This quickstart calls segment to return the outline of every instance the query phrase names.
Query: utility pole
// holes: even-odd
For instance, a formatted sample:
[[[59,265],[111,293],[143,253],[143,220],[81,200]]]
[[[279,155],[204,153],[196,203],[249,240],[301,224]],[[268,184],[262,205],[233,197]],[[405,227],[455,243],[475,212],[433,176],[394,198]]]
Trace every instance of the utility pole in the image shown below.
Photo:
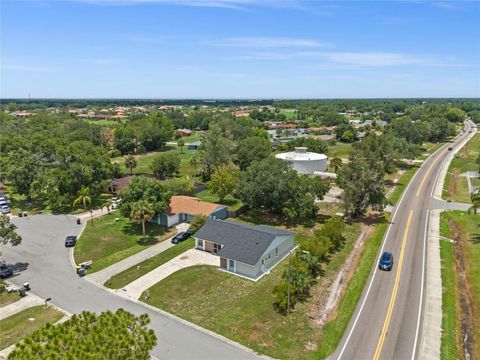
[[[289,313],[290,309],[290,297],[291,279],[291,257],[292,251],[289,255],[288,275],[288,282],[287,299],[287,313]]]

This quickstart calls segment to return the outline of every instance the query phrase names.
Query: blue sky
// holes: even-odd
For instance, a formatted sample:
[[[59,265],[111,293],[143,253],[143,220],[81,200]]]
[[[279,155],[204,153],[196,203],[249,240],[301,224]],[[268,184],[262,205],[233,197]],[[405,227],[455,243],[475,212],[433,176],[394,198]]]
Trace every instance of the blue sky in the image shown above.
[[[9,1],[1,0],[1,97],[53,98],[360,98],[383,97],[480,97],[480,3],[473,1],[386,1],[366,2],[358,1],[204,0],[99,0],[47,1],[39,0]]]

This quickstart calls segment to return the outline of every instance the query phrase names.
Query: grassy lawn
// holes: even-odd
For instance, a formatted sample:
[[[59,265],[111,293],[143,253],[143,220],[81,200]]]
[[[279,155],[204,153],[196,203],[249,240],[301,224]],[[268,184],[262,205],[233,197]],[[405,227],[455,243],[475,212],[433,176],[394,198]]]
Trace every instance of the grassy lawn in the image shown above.
[[[150,288],[150,299],[146,302],[245,345],[256,351],[277,358],[288,359],[323,358],[338,342],[350,318],[376,255],[386,224],[380,224],[374,236],[368,239],[362,254],[360,266],[348,289],[347,294],[340,303],[339,316],[320,330],[309,321],[308,312],[312,304],[306,303],[298,303],[294,311],[288,316],[279,315],[273,308],[272,288],[280,282],[282,274],[288,265],[288,261],[284,260],[266,276],[256,283],[222,272],[212,266],[197,266],[183,269],[173,274]],[[342,249],[333,255],[329,263],[324,266],[326,276],[331,275],[338,270],[349,254],[360,231],[358,224],[349,224],[346,233],[347,241]],[[321,289],[323,278],[314,286]]]
[[[442,214],[441,219],[441,235],[451,238],[455,235],[451,233],[451,222],[454,222],[459,228],[461,238],[467,240],[461,243],[463,247],[462,253],[465,257],[465,261],[466,279],[470,287],[473,305],[472,310],[473,336],[474,342],[472,354],[478,354],[480,349],[480,268],[478,265],[480,262],[480,214],[469,214],[464,212],[454,211]],[[454,245],[445,241],[441,241],[442,271],[442,284],[444,289],[442,297],[443,303],[443,313],[442,326],[443,332],[441,348],[442,359],[452,359],[463,358],[458,343],[461,339],[460,309],[459,298],[463,295],[465,290],[456,288],[457,281],[455,276],[454,267],[454,255],[453,248],[460,245]]]
[[[115,289],[121,288],[142,276],[167,262],[186,251],[194,247],[194,238],[190,238],[166,250],[161,253],[146,260],[122,272],[117,274],[108,280],[104,285],[104,286]],[[137,271],[137,265],[141,267]]]
[[[182,138],[185,142],[187,144],[195,142],[200,140],[200,136],[198,135],[192,135],[190,136],[184,137]]]
[[[287,119],[288,120],[292,120],[296,118],[296,115],[294,110],[284,109],[286,110],[280,110],[280,114],[284,114]]]
[[[462,175],[468,171],[478,171],[478,166],[476,160],[480,154],[480,134],[478,134],[470,140],[455,156],[449,167],[445,182],[444,193],[444,198],[459,202],[468,203],[470,202],[470,195],[468,191],[468,187],[466,177]]]
[[[164,152],[169,152],[174,153],[179,155],[181,160],[179,171],[181,176],[185,176],[187,175],[193,177],[194,171],[194,167],[190,163],[191,158],[199,151],[195,150],[188,150],[186,145],[183,149],[183,153],[177,145],[167,145]],[[162,152],[156,151],[143,154],[139,155],[135,155],[137,162],[137,167],[133,169],[133,174],[152,174],[151,165],[154,159]],[[124,156],[118,157],[112,159],[112,163],[113,162],[119,163],[122,169],[127,173],[129,173],[129,169],[126,169],[124,163]]]
[[[338,142],[334,145],[330,146],[328,146],[328,150],[327,154],[329,158],[339,157],[340,158],[348,158],[349,153],[352,146],[352,144],[350,143],[346,143]]]
[[[6,318],[0,321],[1,332],[0,333],[0,349],[4,349],[20,340],[48,323],[55,323],[65,315],[51,306],[46,310],[43,304],[38,306],[32,307]]]
[[[195,196],[203,201],[215,203],[217,203],[228,206],[228,209],[233,211],[238,209],[243,206],[243,202],[240,200],[235,198],[231,195],[226,196],[226,197],[223,202],[220,202],[218,197],[214,194],[208,189],[206,189],[196,194]]]
[[[18,291],[13,292],[9,293],[5,290],[5,286],[7,286],[7,284],[3,282],[0,282],[0,306],[5,306],[14,302],[18,301],[20,298]]]
[[[137,222],[121,216],[119,221],[115,223],[114,219],[120,215],[117,213],[113,213],[93,220],[95,225],[91,227],[91,221],[89,221],[74,249],[74,256],[77,264],[89,260],[93,260],[93,264],[90,273],[98,271],[111,265],[149,247],[174,235],[176,231],[175,228],[168,230],[164,227],[156,224],[146,223],[146,239],[143,239],[141,231],[141,225]]]

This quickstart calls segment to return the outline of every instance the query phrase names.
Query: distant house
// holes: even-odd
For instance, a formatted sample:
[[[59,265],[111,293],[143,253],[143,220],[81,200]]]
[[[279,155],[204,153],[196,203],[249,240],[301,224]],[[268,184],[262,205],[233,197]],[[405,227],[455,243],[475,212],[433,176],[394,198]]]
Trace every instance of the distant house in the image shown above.
[[[199,149],[201,145],[201,141],[198,141],[188,144],[188,149],[191,150],[197,150]]]
[[[176,131],[178,131],[181,137],[187,137],[193,134],[193,131],[189,129],[179,129]]]
[[[334,139],[336,138],[335,135],[327,134],[323,134],[325,135],[319,135],[313,136],[317,139],[325,141],[329,141]]]
[[[220,257],[220,266],[223,270],[243,276],[253,280],[258,280],[261,276],[267,272],[286,256],[295,246],[293,239],[294,233],[289,231],[261,225],[254,226],[235,222],[209,219],[205,225],[194,234],[195,248],[212,253]]]
[[[117,194],[121,191],[127,188],[129,184],[134,177],[135,176],[127,176],[120,178],[111,180],[107,185],[105,190],[109,193],[113,194]]]
[[[169,227],[170,227],[182,222],[188,222],[192,220],[194,216],[201,215],[213,218],[224,219],[228,217],[228,209],[226,206],[202,201],[200,199],[188,196],[172,196],[170,202],[169,208],[167,209],[166,213],[158,215],[150,220],[152,222]]]

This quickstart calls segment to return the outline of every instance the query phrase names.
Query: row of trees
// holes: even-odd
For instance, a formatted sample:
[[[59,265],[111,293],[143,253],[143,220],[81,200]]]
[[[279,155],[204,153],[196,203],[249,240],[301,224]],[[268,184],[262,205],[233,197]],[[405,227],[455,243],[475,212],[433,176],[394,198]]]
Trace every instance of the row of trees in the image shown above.
[[[308,238],[300,240],[298,249],[294,255],[290,255],[289,262],[289,267],[284,272],[282,276],[282,282],[275,286],[273,290],[274,302],[274,306],[276,310],[283,314],[287,313],[294,307],[297,302],[307,300],[310,294],[309,292],[311,287],[322,273],[322,265],[328,262],[331,255],[340,249],[343,245],[345,239],[343,233],[345,228],[345,224],[342,218],[335,216],[327,221],[320,230],[316,230],[312,236]]]
[[[2,155],[0,161],[2,181],[8,181],[13,187],[16,193],[23,195],[29,200],[36,200],[42,202],[53,210],[58,210],[71,205],[73,199],[83,187],[91,188],[91,195],[98,195],[108,179],[122,175],[119,165],[111,164],[107,150],[102,145],[101,130],[97,127],[82,123],[76,123],[71,119],[51,114],[41,114],[32,118],[19,120],[2,113],[0,117],[0,142],[2,146]]]

